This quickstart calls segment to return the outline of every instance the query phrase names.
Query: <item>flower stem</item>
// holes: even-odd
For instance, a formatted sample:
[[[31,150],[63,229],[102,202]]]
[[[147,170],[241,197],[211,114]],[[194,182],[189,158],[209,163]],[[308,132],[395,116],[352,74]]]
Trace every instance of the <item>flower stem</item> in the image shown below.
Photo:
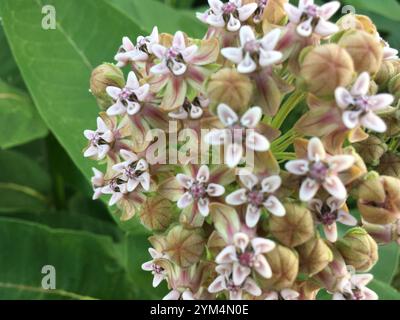
[[[271,125],[275,128],[279,129],[282,125],[287,117],[302,100],[304,99],[305,95],[304,93],[300,91],[296,91],[287,99],[280,109],[277,114],[272,121]]]

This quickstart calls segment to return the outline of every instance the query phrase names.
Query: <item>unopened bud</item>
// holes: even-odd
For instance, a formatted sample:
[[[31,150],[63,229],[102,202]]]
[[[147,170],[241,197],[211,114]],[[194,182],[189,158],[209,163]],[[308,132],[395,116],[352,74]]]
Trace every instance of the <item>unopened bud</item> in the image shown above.
[[[386,88],[388,84],[389,80],[391,80],[395,74],[396,69],[395,68],[392,61],[383,61],[383,62],[379,70],[374,79],[378,85],[382,88]]]
[[[350,13],[340,18],[337,22],[338,27],[339,25],[340,30],[347,30],[352,29],[361,30],[373,35],[377,33],[377,28],[369,17],[364,15],[356,15],[352,13]]]
[[[299,255],[300,265],[300,272],[308,275],[312,277],[314,275],[318,273],[324,269],[332,260],[333,256],[331,251],[327,245],[324,240],[318,237],[319,238],[313,238],[302,245],[296,248]]]
[[[377,171],[382,175],[394,177],[400,179],[400,155],[392,152],[388,152],[382,156],[379,166],[378,165]]]
[[[389,81],[388,86],[389,93],[390,93],[394,96],[397,101],[400,99],[400,73],[396,75]],[[394,65],[393,62],[392,65]]]
[[[354,147],[363,160],[368,164],[374,165],[374,166],[378,165],[380,159],[384,154],[387,150],[387,145],[380,138],[376,136],[370,135],[368,139],[354,144]]]
[[[398,229],[399,224],[399,220],[395,222],[396,223],[386,225],[382,225],[372,224],[365,222],[363,222],[363,227],[368,233],[378,244],[383,245],[391,243],[393,241],[397,241],[398,237],[399,237],[400,233],[397,232],[400,231],[399,227]]]

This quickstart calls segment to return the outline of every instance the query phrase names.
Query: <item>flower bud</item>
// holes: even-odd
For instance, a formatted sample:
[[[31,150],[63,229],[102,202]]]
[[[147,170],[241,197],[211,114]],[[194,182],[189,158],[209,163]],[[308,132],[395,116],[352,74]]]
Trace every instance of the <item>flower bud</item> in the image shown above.
[[[346,233],[345,236],[336,243],[336,247],[339,251],[343,257],[347,265],[353,266],[357,271],[362,272],[367,272],[374,266],[378,259],[378,248],[377,244],[373,238],[362,228],[353,228]]]
[[[393,61],[383,61],[383,62],[379,70],[374,79],[377,84],[382,88],[385,88],[390,80],[395,76],[395,72],[396,70],[392,62]]]
[[[381,66],[383,59],[383,48],[380,42],[377,38],[370,34],[364,31],[354,30],[350,30],[343,35],[340,39],[338,44],[348,52],[352,58],[354,63],[354,67],[357,72],[361,73],[365,71],[371,73],[369,74],[374,74],[378,72]]]
[[[298,300],[316,300],[317,295],[319,291],[321,288],[317,283],[311,280],[308,280],[304,281],[296,281],[292,289],[300,294]]]
[[[352,81],[354,69],[353,62],[350,55],[341,47],[335,44],[326,44],[314,48],[306,52],[301,62],[301,69],[300,74],[307,90],[314,95],[321,97],[333,95],[336,88],[341,86],[345,87]]]
[[[400,74],[397,74],[389,81],[388,86],[389,93],[391,93],[395,98],[397,102],[400,98]],[[392,65],[394,65],[393,63]]]
[[[364,15],[356,15],[351,13],[346,15],[345,15],[337,21],[337,24],[342,31],[352,29],[361,30],[373,35],[377,33],[377,28],[369,17]]]
[[[333,259],[333,255],[330,249],[323,239],[319,238],[313,238],[308,241],[302,245],[296,248],[297,253],[298,251],[300,262],[300,272],[312,276],[318,273],[324,269]]]
[[[397,178],[400,178],[400,157],[398,154],[391,152],[387,152],[389,153],[384,154],[381,159],[378,167],[377,170],[381,175],[389,176]]]
[[[393,224],[383,225],[372,224],[365,222],[363,222],[363,227],[368,233],[378,244],[383,245],[391,243],[392,241],[396,241],[398,237],[398,224],[399,220]]]
[[[293,203],[285,203],[286,215],[282,217],[271,215],[270,220],[269,229],[273,236],[279,240],[283,244],[289,247],[296,247],[308,241],[314,234],[314,224],[312,215],[306,207]]]
[[[147,200],[144,204],[142,209],[139,214],[140,219],[142,224],[147,228],[153,231],[162,231],[167,229],[170,225],[173,219],[174,205],[168,200],[160,196],[156,196]]]
[[[239,112],[244,111],[243,108],[247,108],[253,95],[253,85],[248,77],[239,73],[234,69],[229,68],[225,68],[212,75],[208,83],[207,91],[212,104],[215,105],[222,103],[229,105],[234,111]]]
[[[267,260],[270,265],[272,272],[272,277],[268,279],[258,276],[259,283],[261,288],[265,290],[280,290],[292,287],[293,284],[297,277],[299,268],[299,262],[298,257],[294,251],[284,246],[277,245],[274,250],[265,254]]]
[[[400,218],[400,180],[396,178],[385,176],[372,176],[363,181],[359,187],[358,194],[358,208],[364,220],[370,223],[383,225],[392,223]]]
[[[179,266],[185,268],[190,266],[194,264],[199,261],[203,253],[205,246],[205,240],[203,234],[202,229],[198,229],[188,230],[183,228],[182,226],[178,225],[171,229],[166,237],[166,246],[164,251],[168,256],[171,260]]]
[[[387,145],[380,138],[376,136],[370,135],[368,139],[354,144],[354,147],[358,153],[365,162],[365,163],[370,164],[375,166],[379,163],[379,159],[384,155],[387,150]]]
[[[104,63],[93,70],[90,81],[90,90],[92,94],[96,97],[100,108],[104,110],[112,105],[112,100],[105,91],[108,86],[113,86],[121,88],[125,85],[125,81],[124,76],[122,72],[119,68],[112,64]]]
[[[388,137],[397,137],[400,133],[400,109],[395,109],[390,112],[383,115],[382,114],[382,118],[385,122],[387,126],[387,131],[385,132],[385,136]]]

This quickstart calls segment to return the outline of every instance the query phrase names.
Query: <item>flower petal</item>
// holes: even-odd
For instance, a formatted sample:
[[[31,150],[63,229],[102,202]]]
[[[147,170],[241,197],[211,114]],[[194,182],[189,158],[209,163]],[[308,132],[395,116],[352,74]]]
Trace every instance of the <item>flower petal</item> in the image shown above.
[[[384,109],[385,109],[390,106],[393,102],[394,101],[394,97],[390,94],[380,94],[373,96],[369,97],[369,99],[368,101],[370,110],[374,111],[378,111]]]
[[[343,109],[346,109],[349,105],[354,103],[354,99],[353,97],[348,90],[342,87],[338,87],[335,91],[335,96],[336,102],[339,107]]]
[[[120,88],[111,86],[108,86],[106,89],[107,94],[114,100],[118,100],[120,94],[122,90]]]
[[[243,50],[240,48],[236,48],[231,47],[227,48],[224,48],[221,50],[221,54],[227,59],[231,61],[236,64],[239,64],[243,59]]]
[[[274,29],[265,35],[260,41],[263,49],[267,51],[273,51],[276,47],[278,43],[281,34],[281,30],[277,28],[275,29]]]
[[[333,196],[339,199],[346,199],[347,197],[347,191],[341,180],[336,176],[331,176],[326,178],[324,183],[323,184],[324,189],[328,192]]]
[[[260,254],[267,253],[273,250],[276,246],[275,242],[272,241],[268,239],[262,238],[255,238],[251,240],[251,242],[252,246],[256,255]]]
[[[264,203],[264,207],[270,212],[274,215],[280,217],[285,216],[286,212],[285,208],[284,207],[280,201],[274,196],[270,196]]]
[[[356,218],[349,213],[343,210],[339,210],[338,217],[337,221],[345,225],[352,226],[356,226],[358,222]]]
[[[179,300],[180,296],[180,292],[176,290],[173,290],[167,294],[163,299],[164,300]]]
[[[261,120],[263,114],[262,113],[262,109],[259,107],[252,107],[242,116],[240,121],[243,126],[247,128],[255,128]]]
[[[374,131],[379,133],[383,133],[387,130],[387,126],[385,122],[378,116],[376,115],[372,112],[369,112],[361,118],[361,124],[366,128]]]
[[[309,162],[305,160],[293,160],[288,162],[287,162],[285,166],[286,170],[291,173],[297,175],[304,175],[308,173],[309,169]]]
[[[222,129],[213,129],[205,135],[204,140],[207,144],[216,146],[224,144],[228,138],[229,134],[228,130]]]
[[[326,20],[328,20],[339,10],[340,6],[340,2],[338,1],[333,1],[329,2],[320,6],[320,16]]]
[[[217,109],[217,113],[220,120],[225,126],[230,126],[238,122],[239,121],[239,117],[238,116],[228,105],[224,104],[220,104]]]
[[[326,37],[327,37],[338,32],[339,31],[339,27],[335,24],[328,21],[326,21],[322,19],[320,19],[318,24],[317,25],[314,30],[315,33],[325,38]]]
[[[206,192],[211,197],[218,197],[222,196],[225,192],[225,188],[221,185],[213,183],[209,183],[211,184],[208,184]]]
[[[256,260],[254,263],[254,269],[263,277],[267,279],[272,277],[272,272],[271,268],[264,255],[260,254],[256,256]]]
[[[257,65],[255,61],[254,61],[249,53],[246,53],[246,54],[243,60],[238,64],[237,68],[238,72],[246,74],[254,72],[257,68]]]
[[[251,150],[262,152],[268,151],[270,147],[270,143],[267,138],[259,133],[255,132],[253,129],[249,129],[245,131],[247,131],[246,140],[246,146]]]
[[[309,160],[314,161],[320,161],[325,159],[326,158],[326,154],[325,149],[323,144],[319,138],[314,137],[309,141],[308,148],[308,156]]]
[[[230,144],[226,147],[225,154],[225,161],[227,166],[231,168],[233,168],[237,166],[240,162],[242,158],[243,154],[243,147],[240,145],[233,143],[234,144]]]
[[[236,250],[235,246],[231,245],[226,247],[217,255],[215,261],[218,264],[227,264],[237,261]]]
[[[240,248],[242,252],[246,252],[245,251],[250,241],[249,237],[246,233],[240,232],[238,232],[234,234],[233,238],[233,242],[236,248]]]
[[[243,286],[243,290],[244,290],[250,294],[254,296],[260,296],[262,293],[261,289],[258,286],[254,280],[250,278],[247,278]]]
[[[233,32],[235,32],[239,30],[241,26],[240,20],[235,18],[231,13],[230,17],[229,22],[228,20],[227,27],[228,31]]]
[[[221,275],[222,276],[219,276],[209,285],[208,290],[211,293],[216,293],[226,290],[226,284],[225,277]]]
[[[351,94],[354,96],[363,96],[367,94],[369,90],[370,86],[370,77],[368,72],[364,72],[360,74],[353,86],[351,90]]]
[[[196,180],[200,182],[207,182],[209,180],[210,176],[210,174],[209,169],[207,165],[202,165],[199,169],[197,173]]]
[[[236,286],[239,286],[243,284],[246,279],[250,274],[251,273],[251,269],[250,268],[246,266],[242,266],[242,265],[236,262],[235,262],[233,266],[232,278],[233,282]]]
[[[246,221],[246,225],[250,228],[252,228],[256,226],[259,221],[261,214],[261,209],[257,207],[253,206],[249,204],[247,207],[245,219]]]
[[[198,200],[198,203],[197,203],[200,214],[204,217],[206,217],[208,216],[210,211],[209,208],[209,199],[207,198],[202,198]]]
[[[256,3],[252,3],[244,5],[243,6],[237,9],[237,10],[239,13],[239,17],[240,21],[245,21],[250,18],[251,15],[257,10],[258,6]]]
[[[258,184],[259,180],[256,175],[253,174],[247,170],[243,169],[239,171],[239,178],[243,185],[249,190],[251,190]]]
[[[164,275],[160,274],[154,274],[154,276],[152,284],[154,288],[158,287],[161,282],[165,279]]]
[[[320,187],[320,185],[315,181],[309,178],[308,178],[304,180],[301,186],[299,196],[301,201],[307,202],[314,198]]]
[[[241,205],[247,202],[247,190],[245,189],[240,189],[236,191],[235,191],[227,196],[225,200],[228,204],[236,206],[239,205]]]
[[[325,235],[328,241],[332,242],[333,243],[337,241],[338,234],[337,231],[337,227],[336,222],[335,222],[330,225],[324,225],[323,227]]]
[[[349,129],[353,129],[359,126],[360,122],[360,117],[359,119],[360,113],[359,111],[346,111],[343,113],[343,117],[342,117],[344,125]]]
[[[131,71],[132,72],[129,72],[126,85],[126,88],[128,88],[132,90],[139,88],[139,82],[136,76],[135,72]]]
[[[262,180],[261,184],[262,188],[262,192],[268,193],[272,193],[278,190],[280,187],[282,183],[282,180],[280,176],[276,175],[277,176],[271,176],[266,178]]]
[[[277,51],[265,51],[261,49],[259,62],[262,67],[266,67],[274,64],[279,62],[282,59],[283,55],[281,52]]]
[[[372,274],[356,274],[358,275],[353,275],[351,278],[351,282],[356,286],[359,288],[363,288],[364,287],[374,279],[372,278],[374,278]]]
[[[176,179],[179,183],[180,185],[186,189],[190,189],[192,185],[194,182],[193,178],[190,177],[186,175],[182,174],[177,174]]]
[[[300,296],[301,295],[297,292],[291,289],[284,289],[281,291],[281,295],[284,300],[298,300],[298,299]]]
[[[251,27],[246,25],[247,26],[243,26],[240,30],[240,42],[242,47],[244,47],[248,42],[256,40],[256,37],[252,28]]]
[[[289,3],[284,3],[284,8],[288,16],[290,22],[295,23],[295,24],[299,23],[302,13],[303,12],[293,5]]]
[[[187,207],[191,204],[193,203],[193,198],[191,194],[187,192],[178,200],[177,205],[179,209],[183,209]]]
[[[342,172],[349,169],[354,165],[355,161],[355,157],[351,155],[340,155],[336,156],[333,156],[329,158],[328,163],[330,167],[331,170],[338,173],[338,172]]]

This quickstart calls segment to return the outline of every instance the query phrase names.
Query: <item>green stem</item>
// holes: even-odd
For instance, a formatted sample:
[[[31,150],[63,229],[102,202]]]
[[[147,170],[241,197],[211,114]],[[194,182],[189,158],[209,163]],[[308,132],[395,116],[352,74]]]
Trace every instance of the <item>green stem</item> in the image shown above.
[[[274,155],[278,161],[279,162],[281,161],[294,160],[296,159],[296,155],[295,153],[285,152],[276,152],[278,153],[274,153]]]
[[[280,109],[277,114],[272,121],[271,125],[275,128],[279,129],[282,125],[287,117],[300,102],[304,99],[305,95],[304,93],[300,91],[296,91],[287,99]]]
[[[49,199],[45,196],[39,192],[30,187],[25,186],[13,183],[6,183],[0,182],[0,189],[4,189],[11,190],[23,193],[44,203],[47,204],[49,203]]]

